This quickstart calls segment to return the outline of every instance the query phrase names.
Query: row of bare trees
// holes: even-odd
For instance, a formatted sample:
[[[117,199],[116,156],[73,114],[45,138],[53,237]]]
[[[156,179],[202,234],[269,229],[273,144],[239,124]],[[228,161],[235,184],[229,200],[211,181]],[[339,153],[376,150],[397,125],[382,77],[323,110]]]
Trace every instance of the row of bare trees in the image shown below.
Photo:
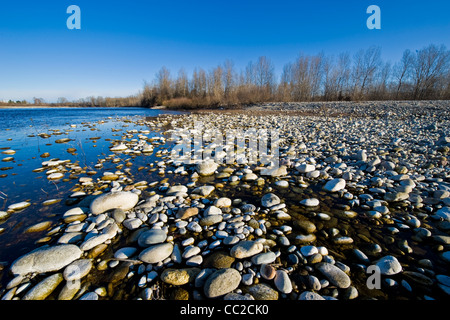
[[[135,95],[124,97],[89,97],[70,102],[61,96],[54,105],[60,105],[94,107],[151,106],[164,105],[170,108],[194,108],[228,106],[236,106],[268,101],[287,102],[301,101],[380,100],[450,99],[450,51],[443,45],[439,46],[432,44],[419,50],[405,50],[400,61],[393,63],[384,61],[381,57],[381,48],[375,46],[360,50],[352,55],[347,52],[334,56],[328,56],[323,53],[312,55],[300,54],[295,60],[284,65],[280,76],[276,76],[273,62],[268,58],[263,56],[254,61],[249,62],[244,69],[236,70],[233,62],[229,60],[209,70],[195,68],[190,77],[182,68],[175,76],[164,66],[157,72],[154,80],[150,83],[146,82],[142,91]],[[33,103],[40,106],[45,103],[42,98],[34,98]]]
[[[273,63],[266,57],[259,57],[256,62],[249,62],[244,70],[236,70],[232,61],[227,61],[208,71],[197,67],[190,78],[182,68],[175,78],[167,67],[161,67],[152,83],[146,83],[140,95],[142,105],[147,106],[163,105],[175,108],[192,108],[241,105],[269,101],[289,102],[294,101],[375,100],[422,99],[450,99],[450,53],[444,45],[438,46],[432,44],[417,51],[405,50],[401,60],[393,64],[382,60],[380,47],[372,47],[360,50],[351,56],[348,52],[333,56],[327,56],[323,53],[312,55],[300,54],[295,60],[284,65],[278,81]]]

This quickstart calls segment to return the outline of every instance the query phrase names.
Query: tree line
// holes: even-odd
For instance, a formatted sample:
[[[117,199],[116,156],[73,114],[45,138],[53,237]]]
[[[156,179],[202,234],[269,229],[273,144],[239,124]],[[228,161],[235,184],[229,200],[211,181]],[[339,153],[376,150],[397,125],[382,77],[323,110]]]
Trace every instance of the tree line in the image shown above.
[[[162,106],[187,109],[200,108],[232,107],[264,102],[357,101],[370,100],[413,100],[450,99],[450,51],[443,45],[431,44],[421,49],[413,51],[408,49],[404,51],[401,59],[394,63],[381,59],[381,47],[374,46],[360,50],[352,55],[348,51],[334,56],[327,56],[322,52],[315,55],[299,54],[295,60],[284,64],[280,77],[276,75],[274,64],[269,58],[262,56],[255,61],[251,61],[242,70],[237,70],[232,61],[228,60],[209,70],[195,68],[190,76],[181,68],[175,76],[168,68],[163,67],[157,72],[153,81],[144,83],[144,87],[138,94],[125,97],[89,97],[70,102],[61,96],[56,103],[47,103],[41,98],[33,98],[33,104],[38,105],[101,107],[139,106],[146,107]],[[9,102],[23,104],[24,101]]]
[[[400,61],[393,64],[382,60],[380,47],[373,46],[359,51],[352,55],[347,52],[334,56],[327,56],[323,53],[312,55],[300,54],[295,60],[284,65],[281,76],[277,79],[273,62],[265,56],[260,57],[254,62],[250,61],[244,70],[235,70],[233,62],[228,60],[214,68],[207,71],[201,68],[195,68],[190,78],[182,68],[175,78],[165,66],[160,69],[152,83],[146,83],[141,94],[141,105],[150,106],[163,105],[170,108],[193,108],[243,105],[269,101],[286,102],[309,101],[327,101],[400,100],[450,99],[450,51],[443,45],[439,46],[432,44],[419,50],[405,50]]]

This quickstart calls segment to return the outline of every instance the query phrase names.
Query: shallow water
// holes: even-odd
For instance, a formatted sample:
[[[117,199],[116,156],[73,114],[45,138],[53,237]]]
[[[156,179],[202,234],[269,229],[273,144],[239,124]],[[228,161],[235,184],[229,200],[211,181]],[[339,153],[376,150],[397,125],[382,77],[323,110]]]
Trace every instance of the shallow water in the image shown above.
[[[15,158],[11,161],[0,161],[0,210],[6,211],[9,205],[23,201],[31,201],[31,206],[13,214],[7,219],[0,222],[0,228],[5,228],[0,234],[0,261],[9,263],[19,256],[29,251],[35,241],[42,237],[46,232],[24,233],[25,229],[39,222],[50,220],[56,221],[68,208],[64,202],[71,193],[73,188],[83,174],[73,176],[67,171],[62,179],[52,181],[47,179],[45,171],[33,172],[36,168],[42,168],[42,162],[52,159],[68,160],[72,163],[77,163],[86,171],[94,170],[99,172],[91,178],[101,177],[104,171],[114,172],[118,163],[106,163],[99,171],[94,166],[100,158],[113,153],[109,150],[112,140],[120,140],[122,135],[129,129],[150,130],[149,137],[155,135],[155,131],[145,125],[130,125],[125,121],[146,117],[153,117],[162,114],[176,114],[178,112],[140,108],[1,108],[0,112],[0,152],[10,149],[17,151],[12,155],[0,153],[0,160],[10,157]],[[142,165],[153,161],[154,156],[138,157]],[[41,203],[51,199],[61,199],[61,202],[46,206]],[[63,143],[54,142],[69,137],[70,141]],[[68,152],[68,148],[75,148],[76,152]],[[119,155],[124,159],[130,159],[128,155]],[[49,157],[40,157],[47,152]]]

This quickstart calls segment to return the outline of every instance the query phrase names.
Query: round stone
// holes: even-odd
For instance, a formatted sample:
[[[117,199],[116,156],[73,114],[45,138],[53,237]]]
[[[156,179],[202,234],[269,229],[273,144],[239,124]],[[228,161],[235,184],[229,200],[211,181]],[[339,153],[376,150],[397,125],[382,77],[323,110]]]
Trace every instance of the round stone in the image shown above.
[[[137,203],[139,199],[138,195],[134,193],[125,191],[116,192],[108,193],[101,195],[94,199],[90,205],[90,210],[92,214],[97,215],[109,210],[119,208],[125,211],[132,209]]]
[[[341,178],[337,178],[329,181],[324,185],[323,190],[327,191],[328,192],[336,192],[341,190],[345,188],[346,184],[346,182],[345,180]]]
[[[62,244],[54,246],[39,248],[19,258],[12,263],[11,268],[11,272],[16,275],[22,275],[30,273],[42,273],[60,270],[62,268],[68,265],[82,256],[82,252],[78,246],[71,244]]]
[[[272,193],[267,193],[269,194],[265,194],[261,199],[261,206],[269,208],[275,205],[277,205],[281,202],[280,198],[276,195]]]
[[[315,198],[311,198],[309,199],[305,199],[301,201],[300,200],[300,204],[305,206],[308,207],[314,207],[319,205],[319,200]]]
[[[231,256],[236,257],[234,258],[242,259],[250,257],[259,253],[263,250],[263,243],[247,240],[244,241],[241,241],[232,247],[231,251],[230,252]]]
[[[332,264],[325,262],[320,263],[316,264],[316,268],[333,284],[339,288],[347,288],[351,285],[351,281],[348,275],[343,271],[339,268]]]
[[[143,247],[147,247],[154,244],[163,243],[167,238],[167,234],[164,230],[160,229],[151,229],[140,234],[138,241],[139,246]]]
[[[157,244],[149,247],[142,251],[139,255],[139,259],[144,262],[147,263],[157,263],[164,260],[165,259],[171,255],[173,250],[173,245],[170,243],[163,243],[161,244]]]
[[[225,269],[220,269],[211,274],[206,281],[204,287],[204,291],[205,295],[209,298],[214,298],[222,296],[236,289],[239,285],[241,281],[241,277],[240,272],[233,268],[223,268]]]
[[[380,269],[380,273],[384,275],[393,275],[398,273],[402,271],[402,267],[398,260],[393,256],[389,255],[384,257],[383,257],[376,262],[376,266]]]
[[[170,268],[164,270],[161,274],[161,280],[164,282],[169,284],[178,286],[194,282],[195,278],[199,274],[201,270],[198,268],[193,267],[195,268],[174,269]]]

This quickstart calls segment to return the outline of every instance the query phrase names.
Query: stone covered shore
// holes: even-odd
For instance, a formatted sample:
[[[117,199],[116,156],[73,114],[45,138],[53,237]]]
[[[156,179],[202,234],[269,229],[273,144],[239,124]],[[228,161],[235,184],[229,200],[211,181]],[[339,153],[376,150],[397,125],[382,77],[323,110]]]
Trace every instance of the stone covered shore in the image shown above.
[[[45,230],[46,242],[3,268],[3,276],[11,279],[0,290],[1,299],[43,300],[152,299],[301,300],[397,299],[440,300],[448,299],[450,292],[450,174],[448,161],[450,149],[450,101],[394,102],[291,104],[266,104],[239,111],[206,112],[141,119],[158,137],[148,138],[147,132],[129,131],[119,140],[111,141],[111,153],[98,163],[113,162],[122,154],[131,159],[157,153],[158,159],[150,165],[152,172],[158,172],[159,180],[135,180],[133,164],[95,179],[86,175],[78,177],[77,187],[67,197],[67,211],[62,214],[57,224],[32,226],[38,231]],[[280,138],[279,166],[263,176],[261,163],[224,164],[206,160],[187,165],[173,157],[171,150],[181,139],[180,133],[193,132],[200,121],[205,131],[247,130],[252,128],[275,130]],[[70,163],[65,160],[43,161],[42,170],[70,170]],[[0,212],[2,219],[27,207],[30,203],[20,202],[9,206],[7,211]],[[252,151],[246,146],[237,153]]]

